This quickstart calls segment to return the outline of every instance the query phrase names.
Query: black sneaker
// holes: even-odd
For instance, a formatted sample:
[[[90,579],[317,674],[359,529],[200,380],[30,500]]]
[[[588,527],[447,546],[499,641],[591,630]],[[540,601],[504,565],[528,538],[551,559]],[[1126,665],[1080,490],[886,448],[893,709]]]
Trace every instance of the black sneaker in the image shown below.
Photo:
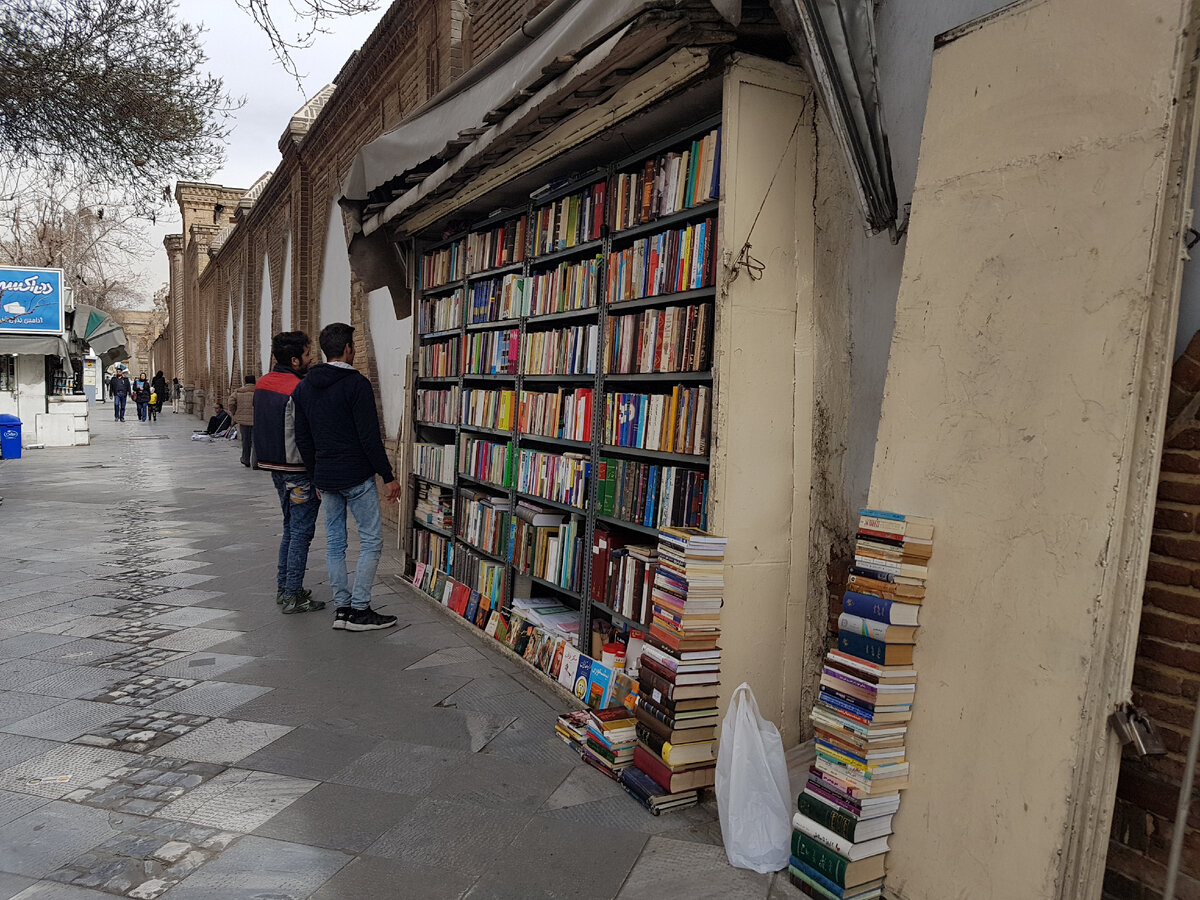
[[[335,630],[345,630],[347,625],[347,620],[352,610],[351,606],[340,606],[336,608],[334,621],[331,627]]]
[[[379,614],[369,607],[361,610],[351,609],[345,623],[345,630],[352,631],[363,631],[384,629],[396,625],[398,617]]]
[[[281,612],[286,615],[322,610],[326,605],[324,601],[315,600],[311,599],[311,591],[302,591],[295,594],[286,596],[282,605]]]

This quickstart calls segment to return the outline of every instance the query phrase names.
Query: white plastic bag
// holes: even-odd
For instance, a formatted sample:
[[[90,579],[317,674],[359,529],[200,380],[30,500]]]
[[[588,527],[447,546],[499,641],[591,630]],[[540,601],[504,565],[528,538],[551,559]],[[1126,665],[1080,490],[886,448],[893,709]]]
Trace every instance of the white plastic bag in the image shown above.
[[[762,718],[749,684],[743,683],[734,690],[723,724],[715,776],[715,790],[724,844],[731,865],[762,873],[775,872],[788,866],[791,834],[790,789],[782,741],[776,726]]]

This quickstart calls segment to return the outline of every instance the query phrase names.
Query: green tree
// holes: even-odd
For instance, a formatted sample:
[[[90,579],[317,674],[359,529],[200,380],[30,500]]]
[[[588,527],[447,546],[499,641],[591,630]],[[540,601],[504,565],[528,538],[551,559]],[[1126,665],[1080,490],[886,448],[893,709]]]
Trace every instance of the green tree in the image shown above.
[[[179,20],[175,0],[5,0],[0,6],[0,168],[33,173],[42,177],[83,176],[96,185],[119,192],[136,211],[146,214],[170,199],[167,186],[174,177],[202,181],[220,166],[230,125],[229,113],[238,106],[226,93],[221,79],[206,73],[201,28]]]

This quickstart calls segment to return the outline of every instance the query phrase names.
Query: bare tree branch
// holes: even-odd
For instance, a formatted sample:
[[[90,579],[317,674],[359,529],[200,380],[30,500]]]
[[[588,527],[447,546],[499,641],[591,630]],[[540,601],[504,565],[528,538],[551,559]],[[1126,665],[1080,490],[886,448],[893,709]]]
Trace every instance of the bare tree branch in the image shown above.
[[[288,0],[288,10],[286,17],[295,21],[301,27],[294,36],[286,36],[277,23],[271,8],[272,0],[236,0],[237,5],[251,16],[256,25],[267,35],[277,60],[285,71],[295,79],[302,89],[301,75],[292,56],[292,51],[307,49],[313,46],[316,35],[329,32],[329,25],[336,19],[350,17],[377,10],[380,0]]]
[[[121,191],[122,199],[144,215],[162,205],[163,187],[174,177],[203,180],[221,165],[231,114],[241,103],[228,97],[221,80],[204,72],[206,58],[201,42],[202,28],[180,21],[174,0],[6,0],[0,7],[0,168],[29,170],[44,178],[82,172],[108,189]]]

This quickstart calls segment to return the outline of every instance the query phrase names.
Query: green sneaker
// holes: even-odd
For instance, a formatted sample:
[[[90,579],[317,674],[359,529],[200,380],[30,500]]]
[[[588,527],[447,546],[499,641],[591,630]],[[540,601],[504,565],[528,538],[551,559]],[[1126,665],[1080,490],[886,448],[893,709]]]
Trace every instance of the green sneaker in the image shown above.
[[[292,614],[325,609],[326,602],[312,599],[310,590],[303,589],[294,595],[286,597],[281,610],[282,614]]]
[[[286,596],[284,590],[277,590],[276,601],[277,605],[283,605],[285,601]]]

